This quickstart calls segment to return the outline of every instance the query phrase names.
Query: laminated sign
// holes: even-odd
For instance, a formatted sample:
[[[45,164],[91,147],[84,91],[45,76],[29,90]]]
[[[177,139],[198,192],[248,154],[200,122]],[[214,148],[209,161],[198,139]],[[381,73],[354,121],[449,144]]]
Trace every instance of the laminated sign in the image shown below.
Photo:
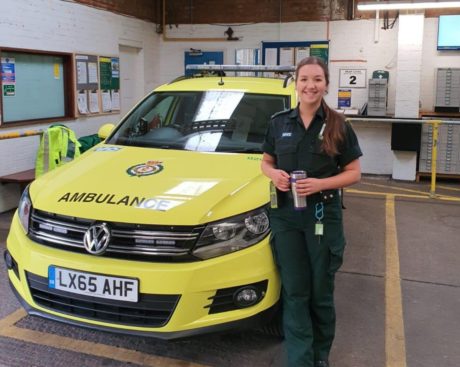
[[[340,69],[339,87],[352,88],[366,88],[366,69]]]

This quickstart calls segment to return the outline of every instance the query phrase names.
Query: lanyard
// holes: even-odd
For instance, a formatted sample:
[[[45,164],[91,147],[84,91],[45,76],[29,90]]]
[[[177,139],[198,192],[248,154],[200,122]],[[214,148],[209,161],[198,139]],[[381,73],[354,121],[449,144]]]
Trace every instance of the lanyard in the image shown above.
[[[323,202],[318,202],[320,203],[316,203],[315,208],[315,217],[318,221],[319,223],[324,217],[324,206]]]
[[[319,202],[321,203],[316,203],[315,208],[315,217],[317,221],[315,225],[315,233],[318,237],[318,241],[320,242],[321,237],[324,233],[324,226],[322,222],[321,224],[321,221],[324,217],[324,206],[323,202]]]

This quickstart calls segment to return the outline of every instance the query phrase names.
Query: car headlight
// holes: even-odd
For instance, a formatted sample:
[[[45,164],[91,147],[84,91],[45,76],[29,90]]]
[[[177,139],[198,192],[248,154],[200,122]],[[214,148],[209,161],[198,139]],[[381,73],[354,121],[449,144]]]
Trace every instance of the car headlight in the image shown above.
[[[267,212],[265,208],[260,208],[253,211],[239,215],[216,222],[208,224],[204,230],[197,243],[192,254],[202,259],[206,259],[219,256],[244,249],[261,241],[269,233],[269,221]]]
[[[28,233],[29,227],[30,213],[31,215],[32,205],[31,200],[29,194],[29,185],[23,192],[20,199],[18,207],[18,214],[20,222],[26,234]]]

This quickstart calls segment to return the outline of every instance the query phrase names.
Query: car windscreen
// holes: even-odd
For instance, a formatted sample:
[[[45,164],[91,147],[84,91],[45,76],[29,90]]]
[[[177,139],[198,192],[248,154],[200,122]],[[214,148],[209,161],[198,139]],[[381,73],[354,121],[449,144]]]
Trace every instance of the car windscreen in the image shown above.
[[[289,95],[273,95],[245,93],[241,91],[217,90],[218,91],[157,92],[150,95],[130,113],[107,141],[110,144],[196,151],[239,152],[260,152],[266,129],[271,116],[275,113],[289,108]]]

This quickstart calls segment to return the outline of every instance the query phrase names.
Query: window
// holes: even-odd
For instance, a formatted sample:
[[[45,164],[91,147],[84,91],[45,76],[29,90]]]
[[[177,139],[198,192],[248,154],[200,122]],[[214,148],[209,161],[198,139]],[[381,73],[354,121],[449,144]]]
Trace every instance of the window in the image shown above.
[[[289,107],[289,97],[285,95],[254,94],[229,90],[219,90],[217,91],[185,91],[152,93],[127,116],[114,134],[109,138],[108,143],[113,144],[183,150],[230,152],[261,152],[261,147],[271,115]]]

